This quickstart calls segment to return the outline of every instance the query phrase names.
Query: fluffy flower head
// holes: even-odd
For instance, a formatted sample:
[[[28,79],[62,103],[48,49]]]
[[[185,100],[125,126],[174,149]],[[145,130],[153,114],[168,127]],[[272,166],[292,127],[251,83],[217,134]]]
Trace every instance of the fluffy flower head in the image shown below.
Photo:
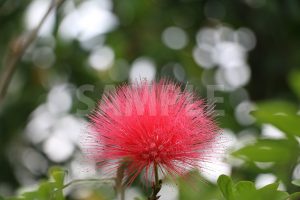
[[[90,117],[90,124],[88,134],[90,139],[85,147],[90,156],[98,162],[108,166],[114,170],[126,162],[126,174],[130,183],[143,171],[147,179],[154,174],[153,169],[155,164],[161,172],[173,175],[180,175],[192,169],[201,167],[200,163],[208,159],[207,154],[215,149],[211,148],[217,137],[218,128],[211,116],[205,103],[193,93],[186,90],[181,90],[181,86],[170,81],[160,80],[162,81],[149,83],[145,81],[139,84],[127,85],[121,86],[112,92],[106,93],[95,111]]]

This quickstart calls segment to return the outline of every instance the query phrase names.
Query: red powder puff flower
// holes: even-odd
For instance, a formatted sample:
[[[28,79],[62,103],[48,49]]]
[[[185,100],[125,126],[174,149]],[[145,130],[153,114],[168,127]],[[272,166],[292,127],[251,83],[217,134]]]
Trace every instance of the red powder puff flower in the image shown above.
[[[91,122],[88,133],[90,139],[85,147],[90,156],[98,162],[110,167],[110,172],[121,166],[126,162],[126,175],[130,183],[143,171],[147,180],[155,175],[154,168],[158,169],[163,173],[167,173],[173,175],[182,175],[192,169],[201,167],[201,162],[205,161],[210,158],[206,154],[214,150],[212,146],[217,138],[218,127],[212,118],[208,108],[203,101],[194,94],[186,90],[182,91],[179,85],[169,81],[163,80],[157,83],[153,82],[149,83],[145,81],[139,84],[125,85],[118,88],[115,91],[105,94],[98,107],[89,118]]]

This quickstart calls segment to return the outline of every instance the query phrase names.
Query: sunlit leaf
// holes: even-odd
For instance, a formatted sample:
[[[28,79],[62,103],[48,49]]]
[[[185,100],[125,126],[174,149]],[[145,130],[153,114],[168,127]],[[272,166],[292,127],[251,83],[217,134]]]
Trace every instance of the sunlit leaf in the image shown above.
[[[292,183],[293,184],[297,186],[300,186],[300,179],[296,179],[298,180],[293,180]]]
[[[58,167],[53,167],[49,170],[50,176],[51,177],[53,178],[55,182],[57,187],[60,188],[64,185],[65,171]]]
[[[255,143],[244,147],[234,152],[233,153],[234,156],[247,160],[255,161],[260,162],[286,162],[293,158],[294,152],[296,147],[288,140],[272,140],[262,139],[264,140],[259,140]]]
[[[58,200],[63,200],[64,198],[62,188],[64,184],[65,172],[65,171],[58,167],[53,167],[49,170],[50,178],[52,178],[54,180],[55,188],[52,192],[51,194],[53,199]]]
[[[38,196],[38,192],[34,191],[32,192],[27,192],[22,195],[25,199],[40,199],[39,194]]]
[[[258,190],[262,199],[266,199],[279,200],[285,200],[290,195],[286,192],[277,190],[279,185],[278,181],[277,183],[273,183],[265,186]]]
[[[40,185],[38,191],[41,198],[46,199],[55,191],[55,185],[54,183],[45,181],[45,182],[40,183]]]
[[[260,123],[266,123],[271,124],[283,131],[285,133],[289,135],[293,135],[300,136],[300,117],[297,113],[298,109],[295,105],[287,102],[281,101],[265,101],[267,102],[262,102],[257,104],[257,110],[253,111],[252,114],[257,120]]]

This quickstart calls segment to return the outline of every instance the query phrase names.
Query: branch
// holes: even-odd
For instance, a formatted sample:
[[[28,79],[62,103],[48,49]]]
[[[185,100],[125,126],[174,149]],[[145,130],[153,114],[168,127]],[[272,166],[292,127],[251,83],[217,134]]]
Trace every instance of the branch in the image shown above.
[[[70,182],[63,186],[61,189],[62,190],[70,186],[71,185],[78,183],[91,182],[107,183],[113,183],[114,179],[106,178],[108,179],[77,179]]]
[[[35,29],[33,29],[29,35],[27,35],[23,34],[14,40],[12,42],[8,50],[8,52],[4,60],[4,66],[1,74],[0,75],[0,105],[3,100],[4,100],[9,84],[16,69],[17,64],[23,55],[26,50],[32,43],[36,38],[39,31],[52,10],[57,9],[60,7],[65,0],[52,0],[52,1],[48,9]]]

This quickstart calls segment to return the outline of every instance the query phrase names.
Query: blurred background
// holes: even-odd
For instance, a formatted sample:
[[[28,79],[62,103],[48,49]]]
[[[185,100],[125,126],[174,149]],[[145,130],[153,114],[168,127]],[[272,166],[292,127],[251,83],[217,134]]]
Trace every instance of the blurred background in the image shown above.
[[[68,180],[90,177],[101,176],[92,163],[86,161],[80,152],[80,140],[86,120],[86,115],[93,109],[97,100],[101,98],[103,91],[125,82],[131,82],[142,77],[150,80],[166,77],[181,83],[188,83],[203,97],[219,97],[214,100],[217,111],[222,111],[218,119],[225,138],[229,141],[228,147],[230,154],[224,160],[223,164],[210,172],[203,172],[197,184],[201,185],[201,191],[190,192],[189,187],[183,184],[163,187],[164,199],[216,199],[219,195],[215,185],[218,175],[224,173],[231,176],[234,180],[251,180],[258,188],[278,180],[281,189],[292,193],[298,189],[290,181],[300,179],[299,150],[298,138],[299,134],[300,67],[300,0],[239,0],[235,1],[217,0],[152,0],[148,1],[134,0],[127,1],[117,0],[64,0],[59,8],[51,11],[34,40],[26,50],[17,64],[6,94],[0,105],[0,193],[4,196],[13,195],[22,189],[36,186],[41,179],[46,179],[49,166],[59,165],[68,171]],[[49,8],[51,0],[0,0],[0,43],[1,77],[7,69],[7,59],[12,59],[15,55],[8,53],[20,36],[28,35],[38,24]],[[111,199],[113,191],[92,187],[82,186],[75,191],[70,190],[66,192],[70,199]],[[145,196],[145,187],[135,182],[125,195],[138,196]]]

